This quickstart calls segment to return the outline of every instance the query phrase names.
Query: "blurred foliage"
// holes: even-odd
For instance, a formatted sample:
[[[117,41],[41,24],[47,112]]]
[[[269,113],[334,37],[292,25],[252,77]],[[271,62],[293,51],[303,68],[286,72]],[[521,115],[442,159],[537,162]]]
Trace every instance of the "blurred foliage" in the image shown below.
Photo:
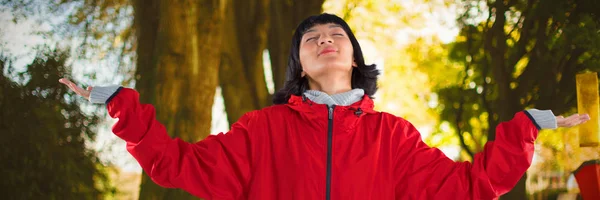
[[[450,123],[441,120],[439,113],[443,110],[445,105],[440,102],[439,96],[445,95],[444,93],[436,92],[437,88],[450,87],[458,82],[463,66],[448,59],[448,44],[443,44],[437,37],[425,38],[421,37],[416,39],[413,43],[408,44],[406,48],[407,59],[411,62],[414,69],[422,73],[427,74],[427,82],[415,84],[414,79],[415,75],[404,78],[410,81],[410,87],[417,88],[427,84],[427,91],[420,90],[424,98],[419,99],[419,101],[427,104],[427,107],[420,107],[420,113],[426,113],[429,115],[422,115],[422,120],[428,120],[432,125],[431,136],[424,138],[425,142],[431,146],[439,147],[452,145],[457,147],[459,144],[458,137],[456,137],[456,130],[450,128]]]
[[[85,56],[81,58],[89,58],[92,56],[100,56],[116,52],[123,54],[133,53],[135,49],[133,45],[133,8],[130,0],[65,0],[55,1],[33,0],[9,0],[0,2],[0,7],[1,11],[10,12],[13,16],[13,22],[29,19],[33,19],[41,23],[50,22],[52,33],[41,33],[44,34],[55,34],[66,39],[70,39],[77,38],[82,40],[82,45],[74,47],[79,56]]]
[[[96,125],[99,121],[99,116],[87,116],[80,107],[80,98],[56,81],[60,78],[69,75],[66,63],[68,57],[64,50],[41,50],[24,72],[16,72],[7,58],[0,59],[0,64],[3,74],[0,78],[0,108],[1,112],[0,131],[2,138],[0,142],[0,157],[4,161],[0,165],[0,169],[3,179],[0,186],[3,196],[18,199],[101,199],[115,190],[110,186],[102,164],[96,156],[94,151],[86,148],[86,143],[94,140]],[[17,84],[11,78],[27,80],[24,84]]]
[[[142,174],[138,172],[132,172],[124,171],[120,169],[116,166],[111,166],[106,170],[109,177],[110,177],[110,181],[113,186],[116,190],[112,196],[105,196],[104,200],[130,200],[139,199],[140,184],[142,179]]]
[[[554,130],[544,130],[540,131],[536,145],[536,157],[537,161],[532,165],[528,171],[529,175],[527,182],[528,182],[527,191],[535,197],[538,195],[535,193],[547,193],[547,188],[549,185],[539,184],[541,183],[531,184],[539,180],[549,181],[547,177],[537,178],[548,173],[555,173],[556,178],[562,181],[566,182],[576,169],[585,161],[599,158],[600,154],[600,148],[595,148],[579,147],[578,128],[563,128]],[[580,189],[574,188],[566,188],[571,193],[578,193]]]
[[[462,150],[460,160],[470,160],[494,134],[494,128],[499,122],[510,119],[515,112],[528,108],[551,109],[557,114],[575,113],[575,97],[574,74],[585,71],[600,71],[600,7],[598,1],[590,0],[549,1],[529,0],[488,1],[478,0],[453,1],[449,0],[325,0],[322,11],[336,14],[344,18],[352,28],[360,42],[368,64],[376,63],[384,73],[380,78],[380,89],[375,98],[378,109],[406,118],[418,127],[428,144],[435,147],[461,146]],[[78,156],[92,160],[87,164],[74,164],[60,172],[57,162],[68,163],[54,157],[64,154],[46,150],[75,141],[83,149],[84,140],[93,139],[93,133],[82,123],[93,124],[98,119],[83,115],[76,104],[77,100],[54,81],[67,71],[33,75],[31,68],[50,62],[49,55],[66,55],[56,51],[51,53],[40,53],[40,57],[23,73],[12,79],[33,80],[19,85],[2,76],[2,97],[0,105],[13,110],[3,112],[3,134],[6,127],[31,129],[4,139],[12,155],[3,151],[13,163],[2,163],[17,169],[27,163],[43,164],[54,168],[37,169],[42,174],[81,170],[102,173],[97,160],[89,150],[81,150]],[[41,33],[79,41],[74,47],[76,58],[116,60],[119,76],[124,75],[126,80],[132,80],[137,47],[132,0],[63,0],[59,1],[19,0],[2,1],[0,5],[10,8],[17,21],[37,13],[45,13],[44,18],[62,22],[53,24],[53,33]],[[598,149],[578,148],[577,129],[559,129],[555,131],[541,131],[536,144],[536,153],[541,160],[529,172],[550,171],[564,172],[566,177],[584,159],[598,157]],[[436,28],[429,21],[442,10],[458,8],[460,33],[453,43],[445,44],[437,35],[422,35],[420,30]],[[85,191],[94,191],[93,197],[112,191],[106,184],[106,177],[96,174],[91,176],[97,186],[89,186]],[[37,150],[35,159],[19,160],[14,152]],[[284,1],[291,10],[301,6],[298,1]],[[8,178],[12,186],[33,182]],[[410,38],[399,37],[407,32],[415,33]],[[43,80],[50,80],[49,86],[41,87]],[[80,134],[63,131],[78,128]],[[23,102],[9,107],[6,102]],[[31,134],[30,138],[23,140],[24,133]],[[22,125],[33,120],[41,123]],[[42,140],[57,142],[36,143]],[[31,183],[24,188],[35,188]],[[47,99],[52,96],[65,98]],[[29,108],[29,112],[17,112]],[[20,96],[4,95],[14,93]],[[63,118],[56,118],[59,112]],[[73,183],[65,182],[55,186]],[[143,19],[148,22],[155,19]],[[38,133],[47,133],[41,137]]]
[[[495,139],[495,128],[500,122],[510,120],[516,112],[529,108],[550,109],[557,115],[572,112],[576,104],[575,74],[587,71],[600,71],[600,2],[592,0],[575,0],[571,1],[555,0],[548,1],[528,0],[492,1],[466,0],[461,2],[463,14],[457,20],[462,30],[454,43],[450,45],[449,58],[463,66],[460,80],[454,84],[436,89],[441,107],[440,118],[448,123],[455,129],[461,145],[467,156],[464,160],[471,160],[474,154],[481,150],[486,141]],[[512,191],[502,197],[510,199],[525,199],[525,178],[522,178]],[[548,137],[539,137],[539,141],[543,143]]]
[[[548,190],[537,192],[531,195],[532,196],[528,199],[534,200],[535,199],[554,200],[558,200],[560,194],[568,192],[564,189],[548,189]]]
[[[380,47],[387,45],[394,44],[394,36],[399,29],[420,26],[424,20],[423,14],[406,9],[406,1],[394,0],[326,0],[323,5],[324,12],[333,13],[347,21],[357,37],[366,40],[380,42]]]
[[[111,65],[103,65],[102,69],[98,69],[94,71],[109,70],[124,80],[124,85],[129,85],[134,75],[135,51],[137,47],[133,22],[133,7],[130,0],[64,0],[56,1],[34,0],[9,0],[0,2],[0,11],[9,12],[13,15],[12,21],[16,22],[26,20],[34,20],[39,24],[48,25],[48,29],[35,33],[57,41],[71,41],[71,54],[74,58],[98,62],[107,60]],[[97,79],[96,74],[92,72],[91,79]]]
[[[452,61],[460,64],[463,68],[460,72],[461,78],[454,84],[436,88],[440,98],[440,116],[442,120],[449,122],[461,138],[463,149],[471,155],[481,149],[489,137],[494,137],[494,128],[499,122],[508,120],[518,111],[529,108],[552,109],[557,115],[572,112],[576,104],[575,83],[575,74],[588,70],[593,71],[600,71],[600,14],[600,4],[592,0],[570,1],[553,1],[549,2],[513,0],[509,1],[462,1],[464,14],[458,20],[462,29],[455,42],[449,45],[449,56]]]

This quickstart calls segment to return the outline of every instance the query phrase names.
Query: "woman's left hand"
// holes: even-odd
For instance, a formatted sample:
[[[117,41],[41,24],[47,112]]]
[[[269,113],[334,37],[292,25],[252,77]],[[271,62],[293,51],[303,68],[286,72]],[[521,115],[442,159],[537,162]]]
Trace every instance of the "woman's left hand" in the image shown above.
[[[589,120],[590,120],[590,116],[587,114],[574,114],[570,116],[566,118],[565,118],[562,116],[556,116],[557,123],[558,127],[571,127],[584,123]]]

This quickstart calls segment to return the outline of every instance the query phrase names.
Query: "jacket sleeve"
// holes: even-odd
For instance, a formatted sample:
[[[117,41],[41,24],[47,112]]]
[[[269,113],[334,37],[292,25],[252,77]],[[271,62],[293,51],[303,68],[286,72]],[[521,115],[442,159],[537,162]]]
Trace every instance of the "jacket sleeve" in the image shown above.
[[[516,114],[512,120],[500,123],[496,128],[496,139],[485,144],[484,151],[476,154],[473,163],[467,162],[454,162],[446,156],[437,148],[430,148],[424,143],[415,127],[403,119],[394,132],[394,139],[398,147],[396,156],[396,199],[493,199],[511,190],[526,171],[530,167],[534,151],[534,142],[538,133],[538,129],[527,112],[523,111]]]
[[[127,142],[127,150],[139,163],[143,169],[155,183],[164,187],[175,188],[180,188],[198,197],[210,199],[239,199],[250,177],[249,146],[250,141],[247,127],[251,120],[252,112],[246,114],[239,121],[232,125],[231,130],[226,134],[221,133],[215,136],[210,136],[203,140],[194,144],[185,142],[178,138],[170,138],[164,126],[156,120],[154,107],[149,104],[140,104],[139,95],[134,89],[122,88],[107,104],[108,111],[111,117],[118,118],[118,122],[113,126],[113,133]]]

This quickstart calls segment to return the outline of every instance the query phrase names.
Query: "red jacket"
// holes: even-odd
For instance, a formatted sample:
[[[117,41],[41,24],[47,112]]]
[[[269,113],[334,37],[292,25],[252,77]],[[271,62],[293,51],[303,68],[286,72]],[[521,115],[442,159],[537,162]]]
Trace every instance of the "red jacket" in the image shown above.
[[[526,112],[518,112],[511,121],[501,123],[497,128],[495,141],[488,141],[483,152],[476,154],[473,163],[452,161],[439,150],[425,145],[415,127],[405,120],[391,114],[373,111],[373,101],[366,96],[360,101],[350,106],[338,106],[331,108],[297,96],[291,97],[287,105],[276,105],[247,113],[233,125],[228,133],[209,137],[197,143],[189,143],[169,137],[164,126],[155,120],[155,111],[152,105],[139,103],[137,91],[123,87],[110,101],[107,106],[110,116],[119,119],[112,131],[127,142],[127,149],[137,160],[148,175],[158,184],[165,187],[181,188],[196,196],[208,199],[331,199],[492,199],[509,191],[526,171],[531,162],[538,130]]]

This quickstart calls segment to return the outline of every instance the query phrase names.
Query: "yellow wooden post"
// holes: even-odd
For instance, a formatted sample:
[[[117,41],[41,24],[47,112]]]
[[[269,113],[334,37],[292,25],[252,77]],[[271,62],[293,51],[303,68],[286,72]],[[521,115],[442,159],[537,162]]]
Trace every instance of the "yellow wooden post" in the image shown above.
[[[598,146],[600,137],[599,126],[599,100],[598,83],[597,72],[591,73],[585,73],[576,75],[577,97],[578,106],[578,110],[579,114],[589,114],[590,120],[583,124],[579,125],[579,139],[580,147],[593,147]]]

